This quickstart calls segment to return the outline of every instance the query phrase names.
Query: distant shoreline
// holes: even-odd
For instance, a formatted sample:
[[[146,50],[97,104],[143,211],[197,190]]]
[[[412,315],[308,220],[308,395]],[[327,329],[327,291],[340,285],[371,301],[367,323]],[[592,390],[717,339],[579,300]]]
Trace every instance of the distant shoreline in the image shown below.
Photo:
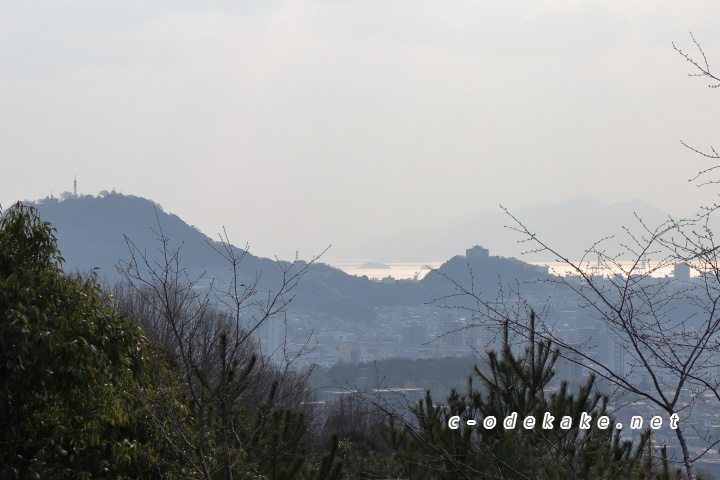
[[[366,276],[370,279],[379,279],[390,276],[397,280],[402,280],[413,279],[416,273],[419,281],[431,270],[425,267],[436,268],[441,266],[444,262],[433,261],[435,262],[388,262],[384,263],[378,262],[333,262],[328,265],[341,270],[348,274],[361,277]],[[560,275],[569,273],[577,274],[573,272],[567,272],[568,268],[563,262],[526,262],[531,265],[543,266],[548,266],[550,274]],[[672,268],[668,267],[653,273],[652,277],[657,277],[672,276]],[[591,270],[592,264],[585,263],[583,266],[586,270]],[[385,265],[380,267],[365,267],[368,265]],[[604,277],[610,274],[605,270]]]
[[[365,276],[371,279],[381,279],[389,276],[397,280],[412,280],[417,273],[418,280],[422,279],[431,270],[425,267],[438,268],[443,262],[426,262],[422,263],[414,262],[409,263],[405,262],[400,263],[362,262],[337,262],[329,263],[330,266],[341,270],[348,274],[361,277]]]

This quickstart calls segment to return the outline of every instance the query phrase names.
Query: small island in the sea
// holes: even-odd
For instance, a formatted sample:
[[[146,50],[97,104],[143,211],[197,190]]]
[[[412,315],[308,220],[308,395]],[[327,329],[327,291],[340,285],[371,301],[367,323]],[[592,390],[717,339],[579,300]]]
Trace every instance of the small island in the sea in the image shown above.
[[[388,265],[378,262],[367,261],[362,265],[357,268],[364,269],[391,269],[392,267]]]

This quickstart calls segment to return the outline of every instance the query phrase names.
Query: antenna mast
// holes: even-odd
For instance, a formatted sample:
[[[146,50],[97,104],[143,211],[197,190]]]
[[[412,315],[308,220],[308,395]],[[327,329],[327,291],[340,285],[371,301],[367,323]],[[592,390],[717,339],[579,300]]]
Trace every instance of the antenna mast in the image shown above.
[[[77,179],[75,174],[74,185],[74,198],[78,198],[77,191]]]

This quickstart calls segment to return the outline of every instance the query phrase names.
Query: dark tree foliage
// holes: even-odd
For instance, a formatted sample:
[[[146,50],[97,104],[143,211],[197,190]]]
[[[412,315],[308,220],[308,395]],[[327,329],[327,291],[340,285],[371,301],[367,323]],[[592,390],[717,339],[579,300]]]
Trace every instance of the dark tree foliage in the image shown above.
[[[125,478],[153,470],[156,458],[146,448],[155,442],[155,434],[144,426],[143,396],[136,394],[147,387],[157,369],[149,367],[144,335],[138,324],[119,315],[110,305],[92,275],[87,278],[65,276],[61,268],[62,261],[52,227],[38,218],[35,211],[18,203],[0,216],[0,412],[0,478]]]
[[[93,276],[65,275],[53,228],[37,216],[35,209],[16,204],[0,217],[0,479],[24,478],[53,479],[88,478],[136,479],[159,478],[259,479],[272,480],[339,480],[342,465],[337,459],[338,439],[335,435],[325,451],[315,456],[307,455],[307,421],[302,411],[282,405],[290,385],[271,381],[263,400],[253,403],[258,385],[258,357],[251,351],[246,355],[231,351],[225,324],[219,322],[213,348],[185,364],[172,346],[148,339],[131,309],[117,309],[133,298],[112,299],[103,293]],[[206,321],[222,321],[209,306]],[[188,342],[188,338],[177,336],[177,342]],[[176,312],[180,317],[197,311]]]

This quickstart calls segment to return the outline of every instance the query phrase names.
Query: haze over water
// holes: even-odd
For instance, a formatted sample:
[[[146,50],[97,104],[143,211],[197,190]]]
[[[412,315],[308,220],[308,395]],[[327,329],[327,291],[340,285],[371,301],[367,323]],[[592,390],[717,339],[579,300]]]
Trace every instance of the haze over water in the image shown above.
[[[438,268],[443,262],[385,263],[391,268],[362,268],[365,262],[348,262],[344,263],[331,263],[332,266],[341,270],[348,274],[361,277],[366,276],[370,279],[380,280],[389,276],[396,280],[405,279],[413,279],[417,274],[417,279],[421,280],[431,270],[424,267]],[[561,275],[577,275],[577,271],[571,271],[567,265],[561,262],[526,262],[541,267],[548,266],[550,274]],[[673,266],[667,266],[654,270],[658,264],[653,262],[646,262],[645,269],[635,267],[635,272],[639,273],[652,270],[651,276],[658,278],[673,276]],[[595,264],[586,262],[581,266],[584,270],[597,275],[608,276],[619,271],[613,272],[594,268]],[[632,262],[620,262],[624,269],[629,270],[632,266]]]

